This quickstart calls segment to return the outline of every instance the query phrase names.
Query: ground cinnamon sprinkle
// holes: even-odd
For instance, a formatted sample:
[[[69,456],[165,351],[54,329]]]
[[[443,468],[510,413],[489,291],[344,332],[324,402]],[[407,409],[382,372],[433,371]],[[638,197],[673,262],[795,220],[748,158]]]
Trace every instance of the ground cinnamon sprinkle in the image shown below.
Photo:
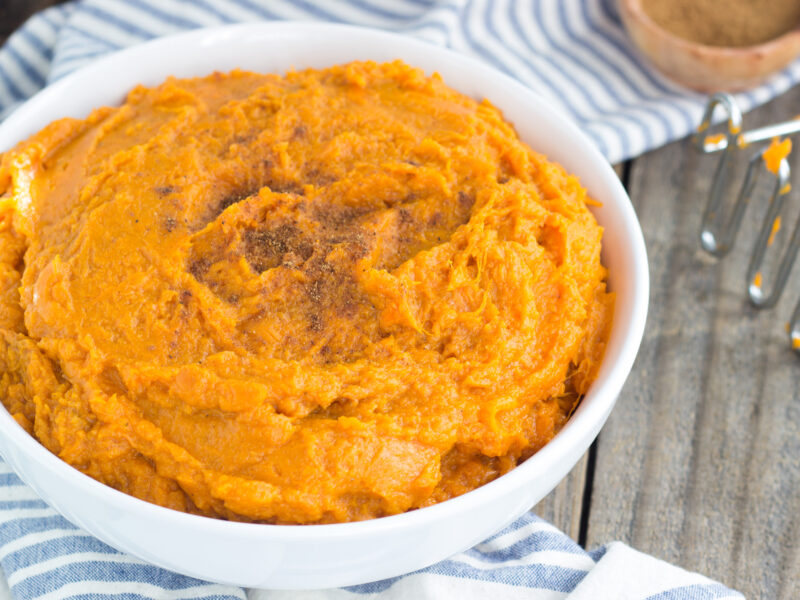
[[[711,46],[727,46],[740,47],[762,43],[786,33],[800,24],[800,2],[796,0],[728,0],[724,2],[717,0],[642,0],[642,8],[657,24],[679,37]]]

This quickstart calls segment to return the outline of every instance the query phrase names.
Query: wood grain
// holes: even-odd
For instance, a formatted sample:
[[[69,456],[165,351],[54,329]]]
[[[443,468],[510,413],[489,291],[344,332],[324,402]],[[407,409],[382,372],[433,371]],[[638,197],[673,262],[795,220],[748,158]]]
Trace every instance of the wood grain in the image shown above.
[[[616,407],[599,438],[586,540],[588,547],[618,538],[641,550],[705,574],[744,592],[748,598],[791,599],[800,598],[800,361],[788,348],[785,324],[800,293],[799,268],[776,309],[758,312],[745,301],[745,270],[758,227],[745,224],[732,254],[719,261],[706,256],[698,246],[698,230],[716,159],[698,156],[685,140],[646,155],[633,163],[629,190],[645,233],[651,274],[650,312],[642,349]],[[795,115],[800,93],[798,89],[745,118],[746,127]],[[746,219],[764,214],[764,197],[750,207]],[[800,176],[800,158],[792,157],[793,168]],[[795,219],[788,219],[782,232],[784,239]],[[742,176],[744,160],[736,171]]]
[[[547,496],[532,509],[537,515],[549,521],[576,541],[581,539],[581,528],[582,508],[587,478],[588,452],[586,452],[563,481]]]
[[[0,0],[0,43],[4,42],[6,37],[10,34],[26,20],[29,16],[38,11],[62,2],[64,0]]]

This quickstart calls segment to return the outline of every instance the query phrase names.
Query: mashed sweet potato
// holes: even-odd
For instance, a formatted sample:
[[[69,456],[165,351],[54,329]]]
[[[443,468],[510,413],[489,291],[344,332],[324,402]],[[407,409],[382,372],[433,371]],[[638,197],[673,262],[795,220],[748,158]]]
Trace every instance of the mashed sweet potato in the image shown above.
[[[585,205],[590,201],[577,179],[523,144],[496,108],[450,90],[439,78],[399,63],[358,63],[279,76],[238,71],[135,88],[121,107],[96,109],[86,120],[60,119],[3,155],[0,170],[0,398],[17,421],[60,458],[92,477],[142,499],[179,510],[230,519],[285,523],[343,522],[394,514],[445,500],[493,480],[545,445],[564,423],[596,373],[609,332],[613,306],[600,256],[602,231]]]

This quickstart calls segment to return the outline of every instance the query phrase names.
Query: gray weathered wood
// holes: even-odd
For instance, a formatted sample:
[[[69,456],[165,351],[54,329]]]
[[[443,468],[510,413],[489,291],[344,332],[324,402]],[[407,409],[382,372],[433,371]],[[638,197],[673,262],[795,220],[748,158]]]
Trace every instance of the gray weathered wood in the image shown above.
[[[581,458],[565,479],[547,496],[532,509],[537,515],[549,521],[576,541],[580,539],[581,513],[587,474],[588,451]]]
[[[599,439],[587,534],[588,547],[620,538],[636,548],[708,575],[744,592],[748,598],[781,599],[800,598],[800,360],[788,349],[785,324],[800,293],[800,268],[795,268],[794,276],[779,305],[771,311],[757,311],[746,303],[744,281],[749,253],[755,240],[756,226],[745,225],[731,254],[719,262],[701,252],[696,238],[716,159],[699,157],[684,140],[635,160],[628,187],[645,233],[652,279],[650,312],[642,350],[617,405]],[[745,126],[795,115],[800,101],[800,88],[746,118]],[[800,156],[791,161],[797,176],[792,202],[800,205]],[[763,213],[763,198],[750,207],[747,217]],[[785,221],[782,234],[789,233],[795,218]]]
[[[34,13],[64,1],[65,0],[0,0],[0,43],[30,16]]]

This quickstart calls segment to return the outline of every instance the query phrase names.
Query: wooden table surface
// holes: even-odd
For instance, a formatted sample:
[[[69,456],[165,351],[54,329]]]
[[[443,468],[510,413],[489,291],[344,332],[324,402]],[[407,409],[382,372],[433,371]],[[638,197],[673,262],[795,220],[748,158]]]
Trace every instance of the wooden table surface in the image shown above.
[[[700,221],[716,159],[699,155],[683,139],[617,167],[641,222],[648,250],[651,279],[650,309],[644,339],[636,362],[616,406],[595,444],[568,476],[535,510],[588,548],[619,539],[640,550],[718,580],[744,593],[749,600],[800,600],[800,358],[789,350],[785,327],[795,303],[800,299],[800,267],[796,267],[778,306],[770,311],[756,311],[745,300],[745,269],[766,201],[763,193],[749,209],[735,247],[728,257],[716,261],[702,252],[697,241]],[[745,128],[797,115],[800,104],[800,86],[745,117]],[[0,41],[36,10],[52,4],[56,0],[0,0]],[[800,211],[800,182],[790,197],[792,208],[774,248],[786,239]],[[800,174],[800,155],[790,156],[791,167]]]
[[[650,308],[643,343],[631,374],[608,421],[591,450],[561,485],[534,509],[590,548],[616,538],[655,556],[705,574],[745,593],[749,599],[800,599],[800,358],[790,350],[786,326],[800,293],[800,266],[794,269],[792,278],[776,308],[759,312],[746,302],[745,274],[750,254],[768,202],[767,177],[747,213],[734,249],[722,260],[713,259],[700,249],[697,234],[717,159],[696,153],[688,140],[681,140],[641,156],[622,167],[621,174],[642,226],[648,251],[651,280]],[[745,116],[745,128],[789,118],[799,112],[800,87]],[[778,256],[800,212],[800,186],[797,182],[785,223],[772,249]],[[734,189],[738,189],[747,160],[738,161]],[[792,169],[800,175],[800,152],[789,157]]]

